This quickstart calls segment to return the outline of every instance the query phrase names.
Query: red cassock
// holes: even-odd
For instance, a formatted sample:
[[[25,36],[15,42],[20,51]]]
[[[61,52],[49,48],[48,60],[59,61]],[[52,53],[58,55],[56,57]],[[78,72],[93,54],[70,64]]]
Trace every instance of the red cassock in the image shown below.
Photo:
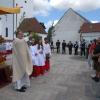
[[[30,77],[36,77],[40,75],[40,67],[38,66],[33,66],[33,71]]]
[[[45,71],[44,68],[44,66],[33,66],[33,71],[30,77],[38,77],[39,75],[43,75]]]

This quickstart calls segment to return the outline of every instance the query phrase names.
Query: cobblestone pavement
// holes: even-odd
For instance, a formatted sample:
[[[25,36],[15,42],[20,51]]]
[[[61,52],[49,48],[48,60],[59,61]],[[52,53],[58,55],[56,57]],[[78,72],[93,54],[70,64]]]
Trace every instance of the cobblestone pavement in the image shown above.
[[[50,72],[45,73],[45,75],[44,76],[40,76],[31,80],[31,86],[25,93],[21,93],[14,91],[11,84],[1,89],[0,90],[0,100],[100,100],[100,83],[96,83],[92,80],[91,79],[90,74],[93,72],[87,67],[87,63],[85,59],[79,56],[73,56],[58,54],[52,54],[51,63],[51,68]]]

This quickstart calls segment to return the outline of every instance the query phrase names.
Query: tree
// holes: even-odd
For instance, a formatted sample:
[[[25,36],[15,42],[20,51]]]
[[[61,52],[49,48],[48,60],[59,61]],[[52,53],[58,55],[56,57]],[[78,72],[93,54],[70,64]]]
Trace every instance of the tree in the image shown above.
[[[46,29],[46,28],[43,22],[40,22],[40,26],[41,24],[43,28]]]
[[[31,37],[29,38],[35,39],[37,42],[41,37],[36,33],[32,32],[31,35]]]
[[[48,30],[48,34],[47,37],[49,42],[51,42],[52,41],[53,29],[55,27],[51,26]]]

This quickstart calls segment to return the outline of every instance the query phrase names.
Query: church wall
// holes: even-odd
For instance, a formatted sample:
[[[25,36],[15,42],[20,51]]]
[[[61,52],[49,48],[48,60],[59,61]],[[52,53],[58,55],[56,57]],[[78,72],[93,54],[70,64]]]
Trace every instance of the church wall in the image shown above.
[[[64,15],[58,22],[55,26],[53,32],[54,30],[54,34],[53,38],[54,44],[59,38],[60,41],[65,40],[66,40],[66,42],[70,41],[75,42],[76,41],[80,41],[80,36],[79,32],[80,28],[85,21],[86,23],[86,20],[81,17],[71,9],[67,11]]]

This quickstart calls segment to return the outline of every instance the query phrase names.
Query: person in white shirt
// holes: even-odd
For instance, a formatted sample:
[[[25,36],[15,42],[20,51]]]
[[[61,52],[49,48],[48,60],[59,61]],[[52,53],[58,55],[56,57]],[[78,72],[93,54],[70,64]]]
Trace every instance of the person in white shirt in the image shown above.
[[[50,46],[48,42],[48,39],[46,38],[44,38],[44,45],[43,43],[44,48],[44,52],[46,56],[45,66],[45,70],[48,71],[50,70],[50,62],[51,50]]]

